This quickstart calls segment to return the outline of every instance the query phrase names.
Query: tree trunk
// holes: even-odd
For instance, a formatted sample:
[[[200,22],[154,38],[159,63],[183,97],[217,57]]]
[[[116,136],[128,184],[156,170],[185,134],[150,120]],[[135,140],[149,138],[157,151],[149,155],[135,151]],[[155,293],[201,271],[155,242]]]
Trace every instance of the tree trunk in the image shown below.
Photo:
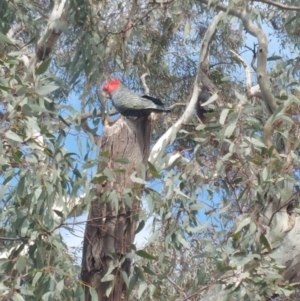
[[[89,287],[95,288],[99,300],[104,301],[112,301],[127,300],[126,291],[126,285],[121,275],[121,271],[125,271],[129,276],[131,263],[130,259],[126,259],[119,268],[114,268],[111,273],[115,276],[113,281],[101,282],[103,277],[116,261],[113,257],[117,256],[120,261],[126,253],[130,251],[130,247],[134,240],[135,232],[138,219],[140,203],[133,197],[131,197],[131,206],[124,205],[124,199],[122,196],[125,188],[132,188],[133,183],[130,179],[130,175],[135,171],[139,172],[141,164],[147,164],[150,146],[151,128],[151,119],[146,117],[142,117],[135,120],[126,119],[121,117],[113,126],[105,126],[101,148],[101,152],[105,151],[109,152],[107,167],[112,170],[119,168],[125,169],[125,172],[119,172],[115,173],[115,181],[100,184],[96,184],[97,195],[97,199],[92,201],[84,239],[81,277],[83,282],[87,285],[85,291],[85,301],[91,301]],[[118,199],[118,210],[112,201],[105,201],[106,194],[112,191],[116,192]],[[127,158],[130,162],[126,165],[121,165],[113,161],[121,158]],[[113,284],[112,292],[107,297],[106,294]]]

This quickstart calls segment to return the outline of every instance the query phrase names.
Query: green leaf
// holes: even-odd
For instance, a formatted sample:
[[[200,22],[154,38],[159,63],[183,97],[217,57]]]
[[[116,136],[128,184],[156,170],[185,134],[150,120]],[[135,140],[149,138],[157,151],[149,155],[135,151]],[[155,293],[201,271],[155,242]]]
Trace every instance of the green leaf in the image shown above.
[[[56,291],[60,293],[64,288],[64,279],[63,279],[57,283],[56,287]]]
[[[145,281],[143,270],[138,266],[136,266],[135,265],[134,270],[136,273],[138,277],[141,281]]]
[[[14,292],[12,297],[11,297],[13,301],[25,301],[25,300],[21,295],[16,292]]]
[[[8,159],[7,161],[4,157],[0,157],[0,166],[7,165],[8,165]]]
[[[265,247],[267,248],[270,253],[272,250],[271,244],[270,243],[266,236],[263,234],[261,234],[260,237],[260,241],[264,246]]]
[[[125,165],[130,163],[130,161],[126,158],[118,158],[120,159],[115,159],[114,162],[119,163]]]
[[[190,207],[190,209],[193,210],[198,210],[204,208],[204,204],[202,202],[198,202],[200,203],[192,204]]]
[[[7,36],[0,32],[0,41],[1,41],[7,44],[14,45],[15,45],[14,42],[10,40]]]
[[[21,159],[23,154],[20,150],[18,150],[14,152],[13,151],[12,155],[15,161],[19,163],[21,163]]]
[[[34,277],[32,281],[32,286],[35,287],[37,282],[40,278],[42,275],[42,273],[41,272],[37,272]]]
[[[6,86],[0,85],[0,90],[6,91],[7,92],[13,90],[11,88]]]
[[[227,117],[230,110],[229,109],[226,109],[222,110],[220,117],[220,121],[219,121],[221,125],[224,125],[225,123],[225,121]]]
[[[146,266],[142,266],[143,269],[145,273],[147,273],[151,275],[156,275],[156,273],[154,273],[151,269]]]
[[[66,121],[60,114],[58,117],[65,125],[69,127],[71,124]]]
[[[221,78],[221,81],[224,82],[230,82],[231,78],[230,76],[225,76]]]
[[[9,131],[5,133],[5,136],[10,139],[14,141],[21,142],[23,142],[23,139],[15,133],[10,130]]]
[[[218,94],[216,93],[214,94],[205,102],[200,105],[203,107],[214,102],[218,99]]]
[[[114,285],[113,281],[112,283],[111,281],[106,289],[105,294],[106,297],[109,297],[113,289]]]
[[[277,55],[273,55],[275,56],[268,57],[267,60],[268,61],[274,61],[282,59],[282,57]]]
[[[91,287],[89,287],[90,297],[91,295],[91,301],[99,301],[97,293],[95,289]]]
[[[52,86],[48,85],[50,86],[43,86],[36,90],[36,93],[41,96],[43,96],[47,95],[56,90],[60,87],[58,86]]]
[[[74,173],[76,177],[81,178],[82,178],[82,176],[80,172],[76,167],[74,170],[73,168],[73,173]]]
[[[54,211],[59,217],[63,218],[64,216],[64,215],[63,211],[58,211],[60,210],[53,209],[53,213]]]
[[[131,278],[129,284],[128,291],[127,289],[127,293],[128,297],[130,295],[138,280],[138,278],[137,274],[134,274]]]
[[[39,75],[40,75],[46,72],[50,64],[51,60],[51,58],[49,58],[47,59],[41,63],[37,69],[36,74]]]
[[[152,255],[151,255],[145,251],[143,250],[140,250],[136,251],[136,254],[141,257],[144,258],[152,260],[154,260],[158,258],[156,257]]]
[[[140,178],[136,177],[136,172],[134,172],[134,173],[130,175],[130,180],[131,178],[132,182],[140,184],[144,184],[148,183],[144,180]]]
[[[241,177],[237,177],[239,178],[235,178],[232,182],[232,184],[237,184],[242,182],[243,180],[243,178]]]
[[[263,181],[266,181],[268,178],[268,168],[266,167],[265,166],[262,173],[262,177]]]
[[[161,176],[152,163],[148,161],[148,164],[149,170],[153,178],[161,178]]]
[[[26,94],[27,90],[28,90],[27,87],[20,87],[16,92],[16,93],[18,96],[22,96]]]
[[[114,280],[115,276],[112,274],[107,274],[109,275],[105,275],[101,280],[101,282],[106,282]]]
[[[268,156],[271,157],[273,156],[273,152],[275,151],[275,147],[273,144],[268,150]]]
[[[138,293],[138,298],[142,298],[141,297],[143,294],[145,290],[148,286],[146,282],[142,282],[139,286]]]
[[[145,221],[143,220],[141,221],[140,222],[137,229],[136,228],[135,234],[139,233],[144,227],[145,225]]]
[[[252,144],[259,147],[266,147],[266,145],[262,142],[252,137],[245,137],[246,141],[247,140]]]
[[[236,127],[236,122],[233,122],[229,124],[226,128],[224,134],[225,137],[231,137]]]
[[[24,256],[20,256],[17,261],[16,266],[17,269],[19,273],[22,273],[24,270],[26,266],[26,258]]]
[[[22,176],[18,183],[17,188],[17,193],[20,199],[23,196],[25,188],[25,176]]]
[[[180,243],[185,247],[188,248],[190,247],[189,243],[184,239],[180,233],[177,233],[177,238]]]
[[[97,183],[100,184],[105,182],[106,180],[107,182],[108,177],[106,176],[101,175],[103,176],[96,176],[93,178],[91,182],[95,184]]]
[[[121,273],[123,279],[128,289],[129,284],[129,280],[128,276],[126,272],[122,270]]]
[[[51,300],[49,301],[54,301],[54,297],[55,293],[53,292],[49,292],[45,293],[42,297],[42,299],[43,301],[47,301]]]
[[[241,230],[242,229],[246,226],[250,224],[251,220],[251,219],[252,218],[248,217],[244,219],[239,223],[239,225],[237,227],[236,231],[234,233],[240,232]]]
[[[105,175],[108,179],[108,181],[113,182],[115,181],[115,177],[113,173],[109,168],[105,168],[102,172],[104,176]]]

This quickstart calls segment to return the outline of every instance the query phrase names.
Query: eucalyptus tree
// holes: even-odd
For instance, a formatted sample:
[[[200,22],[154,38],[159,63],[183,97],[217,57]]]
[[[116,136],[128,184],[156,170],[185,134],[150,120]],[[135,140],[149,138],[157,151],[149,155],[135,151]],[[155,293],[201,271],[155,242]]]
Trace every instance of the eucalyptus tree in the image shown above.
[[[298,23],[299,1],[243,0],[225,2],[200,0],[182,1],[121,1],[117,0],[95,1],[2,1],[0,28],[0,72],[1,126],[0,133],[1,199],[0,256],[1,280],[0,295],[9,300],[198,300],[268,300],[275,297],[297,299],[299,245],[296,238],[299,231],[298,215],[299,73]],[[116,76],[132,89],[162,98],[172,109],[171,115],[163,116],[153,115],[132,120],[117,116],[112,104],[101,92],[102,82]],[[81,267],[68,248],[63,235],[68,232],[76,234],[72,218],[87,213]],[[133,244],[135,235],[145,227],[147,218],[153,221],[147,245],[142,249]],[[269,49],[268,42],[275,38],[279,38],[278,49]],[[69,147],[69,137],[76,137],[77,145]]]

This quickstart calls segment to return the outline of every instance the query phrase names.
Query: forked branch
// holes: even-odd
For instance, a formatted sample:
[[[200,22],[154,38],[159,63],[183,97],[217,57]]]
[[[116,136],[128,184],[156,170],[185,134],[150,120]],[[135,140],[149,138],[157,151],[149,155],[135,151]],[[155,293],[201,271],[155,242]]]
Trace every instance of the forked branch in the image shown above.
[[[153,147],[149,157],[149,161],[154,164],[163,156],[165,149],[168,145],[174,141],[178,132],[181,128],[183,124],[187,123],[191,118],[193,114],[200,90],[199,87],[200,80],[201,71],[202,73],[201,66],[202,62],[206,59],[208,55],[209,47],[211,40],[216,30],[219,23],[225,14],[221,12],[215,16],[211,24],[207,30],[204,37],[201,47],[200,52],[200,57],[198,70],[196,78],[194,83],[192,95],[190,100],[182,116],[178,119],[176,123],[167,130],[160,138]],[[179,154],[175,153],[174,156],[179,157]]]

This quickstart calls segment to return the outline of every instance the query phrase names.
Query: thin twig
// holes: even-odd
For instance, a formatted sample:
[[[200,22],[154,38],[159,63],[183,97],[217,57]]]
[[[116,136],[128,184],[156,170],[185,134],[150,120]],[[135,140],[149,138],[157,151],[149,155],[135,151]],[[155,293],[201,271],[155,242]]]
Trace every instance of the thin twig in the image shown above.
[[[141,78],[142,84],[144,89],[144,93],[147,95],[149,95],[150,91],[150,90],[146,82],[146,77],[150,75],[149,74],[147,71],[146,73],[142,74],[140,78]]]
[[[29,237],[16,238],[10,237],[0,237],[0,240],[5,241],[22,241],[24,239],[29,239]]]

